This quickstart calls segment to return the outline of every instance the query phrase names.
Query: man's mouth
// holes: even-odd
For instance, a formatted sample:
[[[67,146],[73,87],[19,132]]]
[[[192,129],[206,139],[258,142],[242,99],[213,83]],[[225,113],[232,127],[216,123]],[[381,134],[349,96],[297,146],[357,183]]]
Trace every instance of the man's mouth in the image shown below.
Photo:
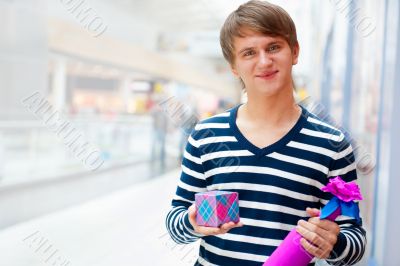
[[[270,79],[274,78],[279,71],[277,70],[273,71],[270,71],[261,73],[255,76],[258,78],[266,79]]]

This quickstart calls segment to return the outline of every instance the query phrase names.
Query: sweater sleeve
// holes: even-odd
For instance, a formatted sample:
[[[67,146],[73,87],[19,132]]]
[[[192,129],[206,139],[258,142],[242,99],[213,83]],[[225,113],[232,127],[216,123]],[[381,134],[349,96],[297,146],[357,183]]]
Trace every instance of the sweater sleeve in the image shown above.
[[[173,197],[171,209],[168,213],[165,221],[166,223],[166,227],[172,239],[179,244],[186,244],[197,241],[202,235],[195,232],[189,221],[188,214],[188,209],[194,202],[195,194],[199,192],[204,192],[207,190],[203,166],[201,161],[199,145],[201,141],[198,133],[194,130],[188,139],[182,160],[181,169],[181,174],[174,198]]]
[[[358,221],[350,217],[343,216],[339,216],[336,221],[340,227],[340,231],[337,242],[334,247],[327,261],[329,264],[337,266],[342,265],[352,265],[360,261],[365,251],[366,243],[366,232],[362,227],[362,220]],[[342,135],[343,139],[338,144],[336,155],[334,157],[329,169],[328,178],[332,178],[340,175],[344,181],[348,182],[357,180],[357,176],[355,158],[351,144]],[[324,206],[332,196],[330,193],[324,193],[325,200],[322,201],[322,206]]]

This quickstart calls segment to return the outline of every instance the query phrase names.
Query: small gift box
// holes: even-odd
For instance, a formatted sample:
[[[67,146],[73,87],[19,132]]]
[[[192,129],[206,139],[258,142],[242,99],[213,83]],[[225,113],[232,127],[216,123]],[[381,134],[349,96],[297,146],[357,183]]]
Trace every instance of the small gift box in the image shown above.
[[[197,211],[196,220],[198,225],[212,227],[218,227],[222,224],[232,221],[236,223],[239,222],[239,213],[238,194],[237,192],[217,191],[208,191],[210,192],[199,193],[195,194],[195,202]]]

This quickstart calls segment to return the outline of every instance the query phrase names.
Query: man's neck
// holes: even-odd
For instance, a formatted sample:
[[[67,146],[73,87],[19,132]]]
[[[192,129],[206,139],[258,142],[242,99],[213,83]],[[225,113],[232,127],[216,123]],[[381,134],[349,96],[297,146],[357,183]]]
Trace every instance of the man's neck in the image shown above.
[[[258,95],[256,97],[252,97],[252,95],[249,95],[248,100],[246,104],[241,107],[242,115],[252,123],[261,125],[264,127],[272,127],[279,126],[286,123],[297,119],[301,111],[300,107],[295,102],[292,91],[290,93],[274,95],[275,96],[266,96],[262,97]]]

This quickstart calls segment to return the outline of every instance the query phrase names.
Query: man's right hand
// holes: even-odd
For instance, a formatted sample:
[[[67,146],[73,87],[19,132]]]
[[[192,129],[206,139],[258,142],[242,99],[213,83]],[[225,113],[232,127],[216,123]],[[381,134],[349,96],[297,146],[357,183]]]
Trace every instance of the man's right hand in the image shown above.
[[[223,224],[219,227],[211,227],[199,226],[196,221],[196,208],[195,204],[194,204],[190,206],[188,210],[188,214],[189,220],[194,229],[195,232],[206,236],[211,235],[215,235],[227,233],[230,229],[237,227],[242,227],[243,223],[239,221],[238,223],[231,222]]]

